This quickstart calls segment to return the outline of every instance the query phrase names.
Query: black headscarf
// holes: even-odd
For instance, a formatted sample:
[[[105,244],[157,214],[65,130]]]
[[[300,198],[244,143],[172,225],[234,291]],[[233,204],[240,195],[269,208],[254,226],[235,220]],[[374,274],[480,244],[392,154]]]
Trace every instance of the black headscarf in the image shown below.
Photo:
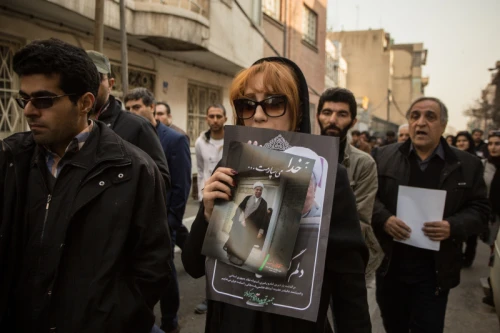
[[[467,139],[469,143],[469,148],[464,151],[466,151],[473,155],[477,156],[475,150],[475,144],[471,134],[467,131],[462,131],[457,133],[453,140],[453,146],[457,147],[456,146],[457,141],[459,136],[465,136]]]
[[[292,61],[286,58],[278,57],[266,57],[268,58],[263,58],[255,62],[253,65],[259,64],[263,62],[277,62],[285,65],[289,67],[295,74],[298,80],[297,84],[299,96],[300,105],[299,106],[299,110],[302,116],[298,125],[298,132],[311,134],[310,116],[309,107],[309,95],[308,86],[305,78],[300,68]]]
[[[492,164],[496,167],[496,170],[491,183],[490,187],[489,198],[490,204],[492,209],[495,214],[500,215],[500,157],[496,157],[488,156],[488,162]],[[488,140],[493,136],[500,137],[500,135],[493,134],[489,136]]]

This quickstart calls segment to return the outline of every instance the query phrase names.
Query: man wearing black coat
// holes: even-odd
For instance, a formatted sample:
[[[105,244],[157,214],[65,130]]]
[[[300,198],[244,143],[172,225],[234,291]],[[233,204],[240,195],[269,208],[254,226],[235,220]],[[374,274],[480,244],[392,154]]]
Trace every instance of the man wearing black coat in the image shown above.
[[[15,72],[20,76],[19,105],[22,109],[32,132],[17,133],[0,142],[0,332],[46,333],[53,332],[108,333],[137,332],[148,333],[154,325],[153,308],[169,278],[171,250],[165,203],[165,186],[158,168],[150,157],[140,149],[120,138],[103,123],[87,118],[98,92],[99,76],[93,63],[84,50],[55,39],[32,42],[16,53],[13,60]]]
[[[224,247],[227,252],[228,260],[234,264],[239,266],[243,265],[248,258],[260,232],[262,236],[263,230],[261,227],[265,224],[267,212],[267,203],[262,196],[264,186],[262,182],[257,182],[253,185],[254,195],[246,196],[238,207],[232,220],[233,224],[229,236],[229,238]]]
[[[385,258],[377,273],[377,301],[380,308],[386,333],[415,332],[442,332],[444,328],[444,321],[449,290],[459,284],[462,258],[461,245],[470,235],[480,233],[489,215],[489,206],[482,174],[482,165],[479,159],[472,155],[449,146],[442,137],[448,118],[447,108],[439,99],[428,97],[421,97],[413,103],[407,113],[409,124],[410,139],[405,142],[379,148],[373,155],[378,167],[379,186],[373,213],[372,224],[378,239],[385,253]],[[409,238],[412,231],[403,221],[396,217],[398,190],[399,185],[447,191],[443,221],[427,221],[423,226],[424,235],[434,241],[440,241],[440,251],[433,251],[410,246],[393,240],[403,240]]]
[[[94,63],[99,73],[100,79],[100,84],[94,108],[89,116],[93,119],[98,120],[103,122],[123,139],[133,144],[148,154],[154,160],[160,171],[165,182],[168,191],[171,187],[171,183],[170,174],[166,158],[155,129],[146,119],[129,112],[123,110],[121,102],[116,99],[110,93],[115,81],[110,77],[111,73],[111,66],[109,60],[104,54],[94,51],[87,51],[87,53]]]

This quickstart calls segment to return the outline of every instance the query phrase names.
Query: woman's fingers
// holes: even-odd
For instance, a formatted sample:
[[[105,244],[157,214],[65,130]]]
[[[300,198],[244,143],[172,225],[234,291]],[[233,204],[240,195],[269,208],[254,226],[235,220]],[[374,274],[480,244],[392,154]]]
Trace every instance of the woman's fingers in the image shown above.
[[[219,167],[209,179],[205,182],[205,186],[202,191],[203,193],[203,200],[205,207],[204,215],[206,220],[209,221],[213,211],[214,203],[215,199],[231,200],[231,190],[230,186],[234,186],[237,184],[232,177],[238,173],[230,168]]]
[[[203,195],[206,196],[204,195],[214,196],[212,200],[216,198],[220,198],[220,196],[215,196],[213,195],[218,195],[220,194],[216,192],[219,192],[227,195],[228,197],[231,196],[231,190],[229,186],[228,186],[224,183],[219,181],[215,181],[210,184],[204,188]],[[208,196],[207,199],[209,199]]]

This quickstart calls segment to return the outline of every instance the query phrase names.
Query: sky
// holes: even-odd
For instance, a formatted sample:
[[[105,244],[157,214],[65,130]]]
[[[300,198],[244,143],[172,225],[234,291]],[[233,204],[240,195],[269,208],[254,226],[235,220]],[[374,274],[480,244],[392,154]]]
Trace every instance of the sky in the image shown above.
[[[458,130],[466,129],[467,117],[463,116],[463,111],[474,104],[475,100],[481,97],[481,92],[491,80],[491,72],[487,70],[495,66],[496,61],[500,60],[500,0],[422,0],[418,1],[388,0],[328,0],[327,17],[327,28],[336,31],[343,30],[347,31],[352,30],[383,29],[388,32],[397,44],[422,42],[428,51],[427,63],[423,67],[423,76],[429,76],[429,83],[425,90],[425,95],[439,97],[449,109],[449,124]]]

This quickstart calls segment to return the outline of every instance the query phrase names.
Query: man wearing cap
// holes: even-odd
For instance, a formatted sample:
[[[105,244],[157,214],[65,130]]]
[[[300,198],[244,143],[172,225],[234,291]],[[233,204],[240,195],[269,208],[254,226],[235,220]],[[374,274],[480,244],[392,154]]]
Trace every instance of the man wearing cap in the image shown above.
[[[248,258],[258,236],[264,234],[263,226],[266,222],[267,208],[267,203],[262,196],[264,188],[264,184],[259,181],[253,184],[254,195],[250,195],[245,198],[238,207],[232,220],[233,222],[228,241],[225,243],[224,248],[227,252],[228,260],[232,263],[241,267]]]
[[[115,81],[111,76],[111,68],[109,60],[104,54],[94,51],[87,51],[98,71],[100,76],[100,85],[94,108],[91,112],[90,118],[104,122],[110,128],[123,139],[133,144],[144,151],[152,158],[162,174],[167,190],[171,188],[170,176],[167,161],[154,127],[144,118],[123,110],[121,102],[116,99],[110,94]]]

